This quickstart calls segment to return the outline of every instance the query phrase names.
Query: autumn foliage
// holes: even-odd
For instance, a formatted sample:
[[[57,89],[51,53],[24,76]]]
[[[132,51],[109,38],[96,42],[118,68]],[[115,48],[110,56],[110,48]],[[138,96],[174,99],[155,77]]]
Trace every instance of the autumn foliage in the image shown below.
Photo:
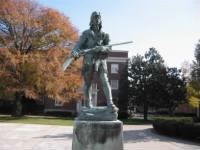
[[[10,49],[14,49],[26,53],[36,50],[47,50],[51,48],[60,47],[65,47],[70,45],[77,37],[77,32],[70,22],[68,17],[67,17],[55,10],[50,8],[41,7],[40,5],[33,1],[29,0],[1,0],[0,11],[0,46],[6,47]]]
[[[78,33],[75,27],[74,28],[68,17],[53,9],[44,7],[31,0],[1,0],[0,11],[0,91],[5,93],[9,91],[15,92],[17,91],[24,92],[25,96],[38,99],[42,96],[47,96],[62,100],[69,101],[75,99],[80,96],[78,91],[81,87],[80,68],[80,61],[75,62],[65,73],[62,69],[62,65],[64,61],[69,55],[72,47],[78,36]]]

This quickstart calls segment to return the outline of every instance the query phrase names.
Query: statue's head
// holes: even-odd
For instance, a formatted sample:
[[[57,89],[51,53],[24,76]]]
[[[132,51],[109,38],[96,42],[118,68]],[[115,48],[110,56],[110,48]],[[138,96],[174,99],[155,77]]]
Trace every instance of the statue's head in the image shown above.
[[[90,22],[90,28],[93,30],[100,31],[102,27],[102,25],[101,16],[99,12],[94,11],[91,15]]]

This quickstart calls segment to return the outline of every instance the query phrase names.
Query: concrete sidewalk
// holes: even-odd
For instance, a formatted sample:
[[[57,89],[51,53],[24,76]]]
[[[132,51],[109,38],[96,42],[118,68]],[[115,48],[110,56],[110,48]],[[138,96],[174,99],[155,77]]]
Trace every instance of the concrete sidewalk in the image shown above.
[[[22,124],[4,123],[0,123],[0,150],[71,150],[72,137],[73,127],[67,126],[62,126],[42,125]],[[124,149],[127,150],[184,150],[182,149],[191,150],[200,150],[200,144],[195,143],[176,139],[163,136],[156,134],[150,125],[136,125],[128,126],[124,125]]]

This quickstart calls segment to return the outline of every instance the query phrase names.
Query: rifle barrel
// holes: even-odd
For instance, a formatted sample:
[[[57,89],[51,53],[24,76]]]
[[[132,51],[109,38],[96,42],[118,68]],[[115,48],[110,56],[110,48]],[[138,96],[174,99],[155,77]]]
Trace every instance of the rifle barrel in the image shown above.
[[[132,41],[128,41],[126,42],[116,43],[114,44],[104,45],[102,46],[110,47],[115,46],[129,44],[134,42]],[[83,55],[88,52],[89,52],[94,50],[91,48],[87,49],[86,49],[82,51],[81,55]]]
[[[71,63],[75,60],[75,58],[71,56],[71,57],[66,60],[63,65],[63,70],[66,70]],[[114,43],[116,44],[104,45],[107,47],[115,46],[127,44],[133,43],[133,41],[126,41],[128,42]],[[86,49],[80,52],[80,55],[84,55],[84,54],[93,50],[93,48],[88,48],[90,49]]]
[[[133,43],[133,41],[128,41],[126,42],[118,43],[107,45],[110,46],[115,46],[127,44]]]

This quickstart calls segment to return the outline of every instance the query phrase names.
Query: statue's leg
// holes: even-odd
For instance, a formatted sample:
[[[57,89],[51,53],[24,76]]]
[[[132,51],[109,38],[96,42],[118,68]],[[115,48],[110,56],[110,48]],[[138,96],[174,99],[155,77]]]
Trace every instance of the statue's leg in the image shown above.
[[[92,102],[91,104],[92,96],[92,90],[91,92],[92,88],[91,90],[92,78],[92,72],[90,71],[88,71],[84,73],[84,83],[85,81],[84,88],[84,93],[85,99],[84,97],[86,104],[87,107],[92,107]]]
[[[104,93],[106,97],[107,102],[107,106],[112,106],[113,105],[112,94],[110,85],[108,79],[107,73],[101,69],[99,73],[100,78],[102,83]]]

